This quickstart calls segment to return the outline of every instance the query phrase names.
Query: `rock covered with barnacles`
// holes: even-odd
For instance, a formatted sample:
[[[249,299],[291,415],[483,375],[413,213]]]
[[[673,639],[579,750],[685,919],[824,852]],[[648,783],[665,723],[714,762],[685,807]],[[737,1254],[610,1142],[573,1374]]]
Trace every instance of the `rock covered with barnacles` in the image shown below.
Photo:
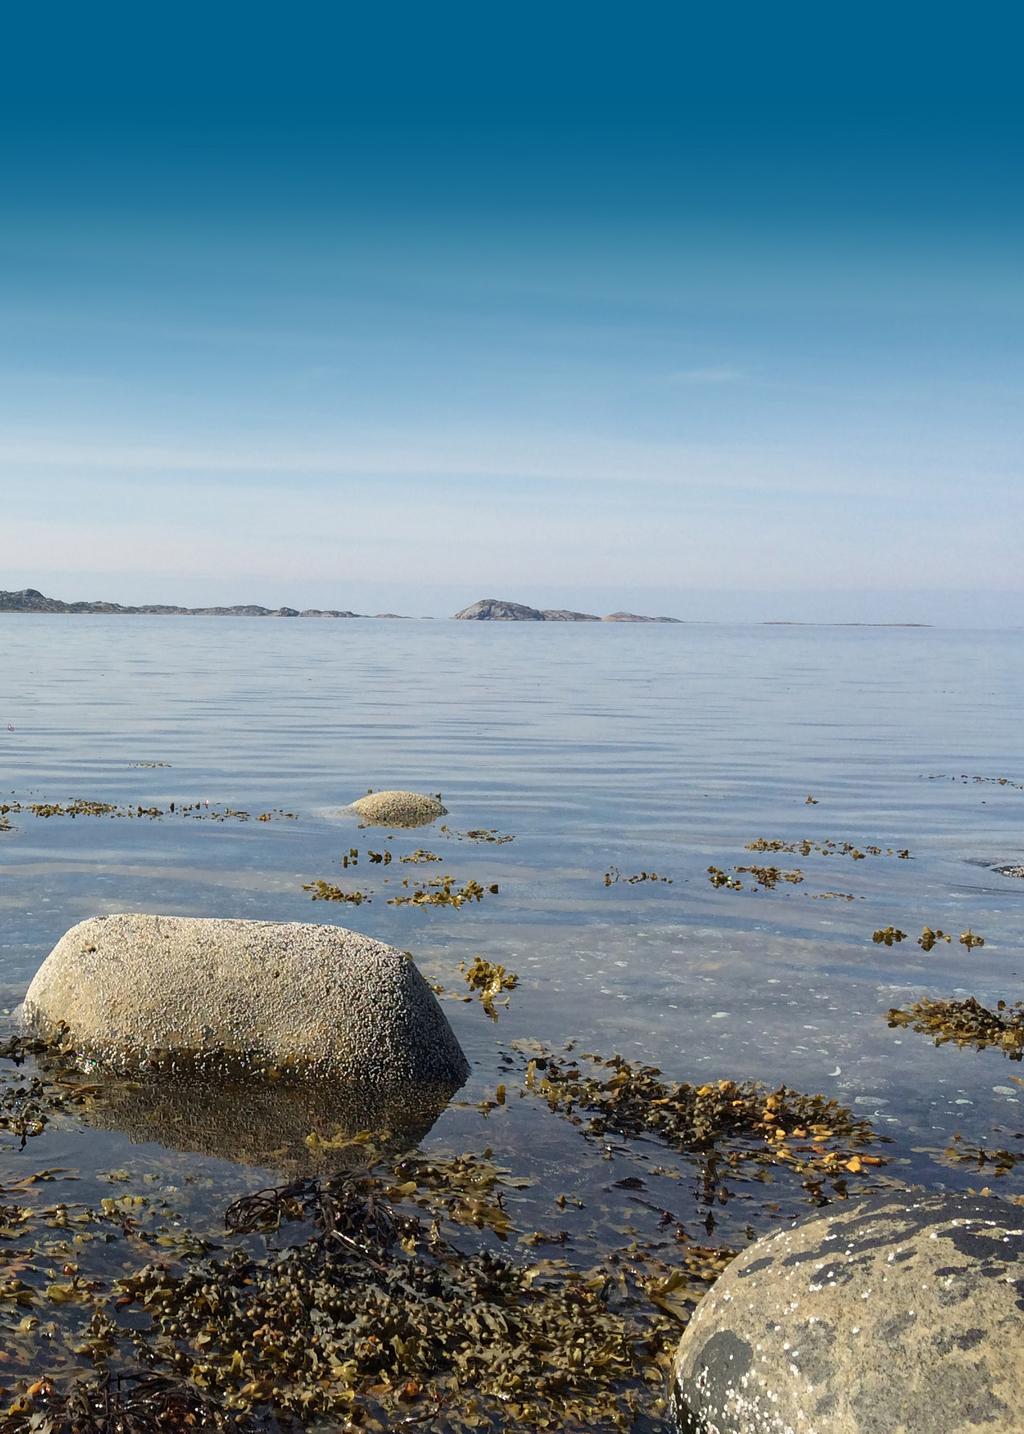
[[[388,790],[369,793],[350,804],[352,808],[367,824],[398,827],[415,827],[428,824],[448,812],[438,793],[430,795],[401,790]]]
[[[811,1216],[757,1241],[731,1263],[700,1304],[681,1341],[675,1363],[676,1418],[686,1434],[862,1434],[883,1430],[922,1434],[962,1434],[977,1427],[987,1434],[1019,1434],[1024,1424],[1024,1211],[998,1199],[900,1190]]]
[[[185,1065],[331,1077],[334,1081],[379,1087],[412,1082],[457,1089],[469,1074],[467,1061],[429,985],[406,954],[366,936],[338,926],[130,914],[88,919],[66,933],[36,973],[25,998],[24,1015],[32,1026],[50,1035],[63,1029],[74,1048],[106,1064],[126,1070]]]

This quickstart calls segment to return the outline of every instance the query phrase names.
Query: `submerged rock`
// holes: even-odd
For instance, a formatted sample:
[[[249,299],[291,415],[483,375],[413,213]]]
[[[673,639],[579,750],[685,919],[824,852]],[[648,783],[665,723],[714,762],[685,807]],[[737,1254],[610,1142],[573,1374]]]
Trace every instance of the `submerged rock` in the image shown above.
[[[425,825],[448,813],[438,794],[429,795],[399,790],[390,790],[370,793],[350,804],[351,808],[369,824],[402,827],[412,827]]]
[[[66,1026],[67,1039],[81,1052],[116,1068],[140,1070],[186,1063],[233,1070],[317,1074],[380,1087],[409,1082],[460,1086],[468,1073],[467,1061],[429,985],[404,953],[358,933],[334,926],[128,914],[85,920],[66,933],[37,972],[25,997],[24,1015],[32,1025],[48,1034]]]
[[[866,1434],[884,1430],[955,1434],[983,1426],[987,1434],[1018,1434],[1024,1426],[1024,1323],[1021,1312],[1024,1277],[1024,1212],[998,1199],[896,1190],[839,1210],[830,1209],[761,1239],[732,1262],[700,1304],[681,1341],[675,1363],[677,1419],[685,1434],[782,1434],[795,1428],[818,1434]]]

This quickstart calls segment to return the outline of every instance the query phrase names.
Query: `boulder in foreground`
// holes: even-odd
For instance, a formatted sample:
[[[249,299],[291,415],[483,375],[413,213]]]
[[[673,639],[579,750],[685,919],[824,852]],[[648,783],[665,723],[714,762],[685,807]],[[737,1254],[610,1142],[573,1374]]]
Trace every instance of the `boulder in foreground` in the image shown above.
[[[381,1087],[407,1081],[458,1088],[469,1074],[466,1059],[429,985],[404,953],[358,933],[335,926],[130,914],[88,919],[66,933],[37,972],[26,995],[24,1013],[31,1026],[49,1033],[65,1025],[67,1038],[79,1051],[116,1068],[131,1070],[190,1063],[259,1072],[276,1069]]]
[[[1024,1281],[1024,1212],[999,1199],[910,1191],[894,1192],[806,1218],[756,1242],[731,1263],[699,1305],[681,1341],[675,1367],[677,1419],[685,1434],[781,1434],[794,1429],[820,1434],[876,1434],[882,1430],[919,1434],[963,1434],[976,1428],[988,1434],[1018,1434],[1024,1427],[1024,1322],[1021,1310]]]
[[[412,827],[425,825],[448,813],[439,796],[399,790],[370,792],[350,805],[368,824],[401,827]]]

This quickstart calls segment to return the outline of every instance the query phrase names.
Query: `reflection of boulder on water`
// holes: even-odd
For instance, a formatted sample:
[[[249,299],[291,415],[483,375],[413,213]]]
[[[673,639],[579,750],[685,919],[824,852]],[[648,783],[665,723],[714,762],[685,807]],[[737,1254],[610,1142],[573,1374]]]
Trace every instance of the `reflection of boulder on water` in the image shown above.
[[[386,1088],[347,1088],[324,1082],[274,1081],[250,1077],[214,1077],[198,1073],[156,1074],[139,1079],[106,1080],[79,1114],[85,1123],[98,1129],[123,1131],[133,1142],[155,1142],[170,1148],[298,1174],[326,1172],[360,1163],[360,1145],[352,1145],[352,1136],[371,1132],[376,1149],[398,1155],[422,1141],[458,1087],[396,1085]]]

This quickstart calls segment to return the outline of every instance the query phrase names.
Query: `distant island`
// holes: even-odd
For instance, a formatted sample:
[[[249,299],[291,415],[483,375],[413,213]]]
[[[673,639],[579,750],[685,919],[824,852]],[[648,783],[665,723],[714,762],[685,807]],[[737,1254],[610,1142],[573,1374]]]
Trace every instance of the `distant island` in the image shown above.
[[[542,610],[522,604],[490,598],[480,600],[453,615],[454,620],[494,621],[596,622],[659,623],[678,623],[679,619],[667,617],[650,617],[620,611],[603,617],[564,609]]]
[[[18,591],[0,591],[0,612],[72,614],[223,616],[277,617],[282,618],[355,618],[371,616],[398,620],[402,615],[387,613],[368,615],[345,610],[323,609],[298,610],[290,607],[271,609],[255,604],[228,606],[195,607],[155,604],[133,606],[104,601],[82,601],[70,603],[47,597],[37,590],[29,588]]]
[[[272,618],[409,620],[408,616],[390,612],[363,614],[348,610],[281,607],[273,609],[257,604],[244,604],[229,606],[190,607],[167,604],[124,605],[103,600],[67,602],[46,596],[37,589],[27,588],[16,591],[0,590],[0,613],[199,616],[215,616]],[[651,624],[680,624],[684,620],[666,616],[648,616],[620,610],[603,616],[564,609],[539,609],[528,605],[486,597],[452,615],[454,620],[517,622],[595,622]],[[875,627],[906,628],[927,627],[931,624],[908,622],[871,623],[859,622],[828,622],[822,623],[761,619],[759,625],[782,626]]]

